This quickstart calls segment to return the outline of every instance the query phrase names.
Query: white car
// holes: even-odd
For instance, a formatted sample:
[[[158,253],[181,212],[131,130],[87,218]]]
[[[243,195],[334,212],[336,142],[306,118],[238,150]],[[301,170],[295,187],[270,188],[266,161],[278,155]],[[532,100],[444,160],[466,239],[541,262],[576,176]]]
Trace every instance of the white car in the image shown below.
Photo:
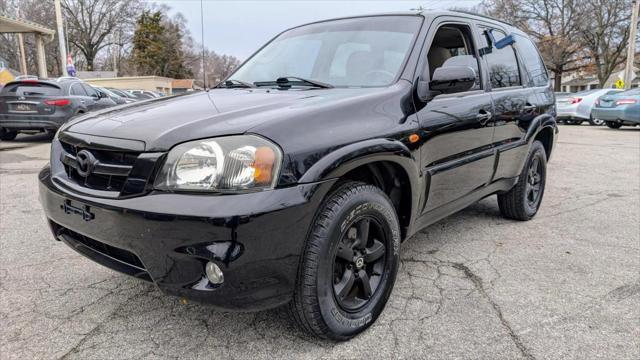
[[[591,113],[597,99],[601,96],[615,94],[622,91],[621,89],[594,89],[556,97],[557,116],[557,120],[569,124],[579,125],[584,121],[588,121],[591,125],[595,125],[599,126],[604,124],[604,120],[592,118]]]

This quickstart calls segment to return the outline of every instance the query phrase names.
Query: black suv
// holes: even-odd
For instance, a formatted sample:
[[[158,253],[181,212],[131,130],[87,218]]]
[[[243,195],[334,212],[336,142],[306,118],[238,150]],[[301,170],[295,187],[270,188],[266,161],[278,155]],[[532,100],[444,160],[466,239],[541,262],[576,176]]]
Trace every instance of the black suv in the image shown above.
[[[530,220],[539,209],[545,188],[546,164],[554,147],[557,130],[553,97],[546,71],[534,44],[524,33],[503,22],[458,12],[436,12],[354,17],[313,23],[284,31],[257,52],[216,88],[206,91],[155,99],[72,120],[64,125],[53,142],[50,165],[40,172],[40,198],[54,236],[80,253],[105,266],[156,284],[164,292],[228,309],[261,310],[284,305],[302,328],[318,336],[340,340],[351,338],[371,325],[382,311],[394,285],[402,242],[424,227],[495,193],[502,214],[509,219]]]
[[[56,79],[48,80],[33,78],[22,79],[7,83],[0,93],[0,140],[13,140],[19,132],[48,132],[53,133],[64,123],[76,115],[117,105],[105,95],[98,92],[92,87],[79,79],[71,77],[63,77]]]

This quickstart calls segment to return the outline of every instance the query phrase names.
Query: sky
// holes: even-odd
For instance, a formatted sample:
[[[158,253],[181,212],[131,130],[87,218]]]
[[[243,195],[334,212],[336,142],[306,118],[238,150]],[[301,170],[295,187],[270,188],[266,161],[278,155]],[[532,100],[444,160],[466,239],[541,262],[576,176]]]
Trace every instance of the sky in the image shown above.
[[[447,9],[453,7],[462,8],[471,7],[479,4],[481,0],[434,0],[416,1],[394,0],[355,1],[323,0],[286,0],[282,1],[258,0],[251,1],[237,0],[203,0],[204,32],[204,43],[206,47],[220,54],[234,55],[243,61],[262,45],[282,31],[293,26],[324,19],[354,15],[399,11],[406,11],[420,7],[428,9]],[[201,8],[200,0],[156,0],[155,3],[165,4],[171,7],[173,13],[181,12],[187,20],[187,25],[194,40],[201,43]]]

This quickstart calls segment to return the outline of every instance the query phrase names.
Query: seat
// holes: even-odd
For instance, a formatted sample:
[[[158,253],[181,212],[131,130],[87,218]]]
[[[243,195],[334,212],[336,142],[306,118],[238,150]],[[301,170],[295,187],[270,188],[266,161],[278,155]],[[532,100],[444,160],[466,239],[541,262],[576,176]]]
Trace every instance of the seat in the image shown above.
[[[430,76],[432,76],[435,70],[443,65],[447,59],[451,58],[451,53],[447,48],[436,46],[432,46],[427,55],[429,63]]]

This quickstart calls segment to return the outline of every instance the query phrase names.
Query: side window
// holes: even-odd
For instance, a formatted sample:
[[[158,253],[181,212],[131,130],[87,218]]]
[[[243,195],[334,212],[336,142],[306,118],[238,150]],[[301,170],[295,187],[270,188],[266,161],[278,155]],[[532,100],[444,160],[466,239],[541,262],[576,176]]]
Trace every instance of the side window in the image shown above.
[[[476,74],[476,79],[474,85],[468,91],[478,90],[482,88],[478,61],[472,39],[470,27],[465,25],[453,24],[447,24],[439,27],[431,43],[427,56],[430,77],[432,77],[436,69],[443,67],[454,66],[467,66],[473,69]]]
[[[485,54],[484,57],[486,59],[489,70],[489,79],[493,88],[498,88],[522,85],[521,81],[519,69],[515,51],[511,45],[500,49],[493,47],[491,53]],[[493,34],[496,40],[497,41],[506,36],[502,31],[493,29]],[[488,29],[484,28],[480,28],[483,32]]]
[[[544,86],[548,85],[549,81],[548,75],[541,57],[536,47],[531,40],[525,37],[518,35],[516,38],[516,44],[527,71],[532,81],[534,86]]]
[[[98,95],[97,91],[95,89],[88,85],[83,83],[84,84],[81,84],[85,90],[85,91],[88,95],[93,97],[97,97]]]
[[[70,85],[69,93],[70,95],[81,96],[87,96],[87,94],[83,88],[80,83],[75,83]]]

